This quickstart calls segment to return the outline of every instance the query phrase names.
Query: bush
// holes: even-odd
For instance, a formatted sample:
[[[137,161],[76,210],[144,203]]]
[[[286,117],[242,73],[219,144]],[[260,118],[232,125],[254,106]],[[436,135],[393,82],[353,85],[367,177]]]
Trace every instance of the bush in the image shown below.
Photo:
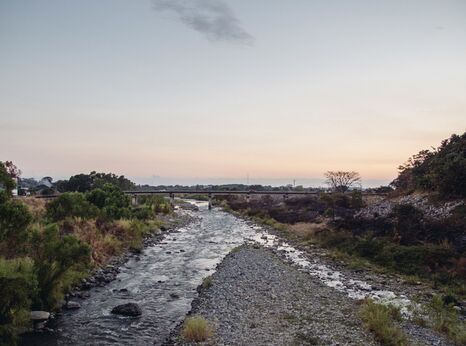
[[[183,331],[182,329],[182,334],[185,340],[192,342],[203,342],[209,339],[213,334],[212,328],[204,317],[200,316],[194,316],[188,318],[184,324]]]
[[[31,221],[32,217],[27,208],[23,203],[11,199],[7,199],[2,202],[0,200],[0,249],[3,255],[17,255],[22,252],[22,245],[26,242],[28,234],[27,232],[27,228]]]
[[[125,195],[121,189],[114,185],[110,184],[106,184],[99,188],[95,189],[87,193],[86,197],[88,201],[100,209],[104,218],[112,220],[124,218],[128,218],[131,216],[130,207],[130,200],[129,196]]]
[[[171,212],[172,211],[172,207],[170,203],[167,199],[162,196],[159,196],[154,195],[150,196],[141,196],[140,198],[140,202],[148,206],[152,209],[154,213],[164,213],[166,214]]]
[[[207,277],[203,279],[202,286],[204,288],[208,288],[212,286],[213,284],[213,277],[210,275],[208,276]]]
[[[69,217],[79,217],[85,219],[93,218],[97,216],[99,212],[97,207],[89,202],[82,193],[71,192],[67,192],[62,194],[47,204],[47,215],[51,220],[56,221],[63,220]]]
[[[392,346],[404,346],[409,344],[406,336],[401,329],[395,325],[394,320],[399,318],[399,315],[395,312],[396,310],[392,307],[387,306],[375,303],[371,300],[366,300],[361,307],[360,311],[360,315],[367,329],[370,330],[383,345]]]
[[[83,243],[73,236],[60,236],[58,230],[57,226],[52,224],[46,227],[42,230],[35,229],[32,233],[30,249],[31,256],[34,260],[34,271],[37,276],[38,282],[38,296],[34,304],[36,308],[41,309],[46,308],[50,309],[55,307],[57,301],[62,298],[62,294],[65,288],[64,284],[67,278],[75,270],[84,270],[88,265],[90,258],[90,249],[88,245]]]
[[[154,212],[149,207],[145,206],[141,207],[132,209],[131,214],[132,214],[132,218],[134,218],[138,220],[146,220],[150,219],[154,217]]]
[[[454,309],[452,304],[446,304],[440,295],[435,295],[428,307],[430,321],[434,329],[445,334],[458,345],[466,345],[466,323],[459,318],[458,312]]]
[[[33,271],[33,261],[28,258],[19,258],[12,260],[6,260],[0,257],[0,344],[11,345],[15,344],[18,328],[27,326],[29,322],[29,310],[32,297],[36,295],[37,283],[36,277]]]
[[[420,233],[422,233],[423,229],[422,221],[424,216],[422,211],[410,204],[399,204],[393,209],[392,215],[395,219],[394,228],[395,235],[398,239],[397,240],[402,244],[414,244],[419,241],[420,237]]]

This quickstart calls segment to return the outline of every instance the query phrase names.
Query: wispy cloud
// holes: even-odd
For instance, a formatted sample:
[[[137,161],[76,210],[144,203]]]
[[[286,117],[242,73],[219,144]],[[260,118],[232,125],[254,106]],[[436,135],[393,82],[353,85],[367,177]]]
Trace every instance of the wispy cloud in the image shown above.
[[[231,41],[251,45],[254,43],[254,37],[242,28],[239,21],[236,17],[232,10],[226,3],[221,0],[153,0],[154,8],[158,11],[170,12],[174,14],[185,24],[194,30],[199,32],[204,35],[210,40],[217,41]]]

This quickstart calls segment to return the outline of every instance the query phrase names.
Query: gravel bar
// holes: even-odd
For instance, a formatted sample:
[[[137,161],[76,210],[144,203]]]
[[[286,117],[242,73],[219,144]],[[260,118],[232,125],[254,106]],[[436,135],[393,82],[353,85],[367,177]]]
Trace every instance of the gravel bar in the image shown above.
[[[324,285],[306,273],[285,262],[271,251],[256,245],[243,245],[228,255],[218,267],[213,276],[213,283],[209,288],[201,289],[199,296],[193,303],[190,314],[198,314],[203,316],[213,324],[215,332],[214,339],[209,343],[219,345],[377,345],[372,335],[366,331],[357,315],[358,306],[356,301],[350,299],[344,294]],[[175,345],[185,344],[179,336],[181,326],[175,332],[168,344]]]

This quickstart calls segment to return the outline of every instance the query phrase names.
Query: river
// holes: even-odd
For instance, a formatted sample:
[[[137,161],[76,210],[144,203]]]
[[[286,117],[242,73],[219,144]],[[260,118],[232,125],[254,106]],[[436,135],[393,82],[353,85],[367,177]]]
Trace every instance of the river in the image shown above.
[[[225,212],[216,209],[209,211],[206,202],[194,202],[199,208],[199,212],[181,211],[194,214],[195,221],[167,235],[160,243],[146,248],[140,256],[129,260],[121,269],[116,280],[103,287],[91,288],[89,298],[80,301],[81,309],[66,311],[53,323],[55,333],[34,336],[23,341],[22,345],[143,345],[162,344],[173,328],[184,319],[197,293],[196,289],[203,279],[211,274],[226,255],[235,247],[244,243],[245,239],[253,237],[256,231],[245,222]],[[142,308],[142,315],[137,318],[120,317],[109,313],[114,306],[134,301]]]
[[[285,254],[286,259],[326,285],[345,292],[349,298],[358,299],[369,297],[385,302],[395,304],[404,309],[411,303],[404,295],[397,295],[390,291],[371,289],[367,283],[353,279],[321,263],[318,258],[311,258],[274,235],[268,233],[261,227],[245,221],[217,208],[208,211],[207,202],[190,201],[198,206],[199,211],[180,210],[181,213],[190,213],[195,221],[166,235],[161,242],[144,249],[141,255],[130,259],[122,268],[116,279],[104,287],[95,287],[89,291],[90,297],[79,301],[81,308],[77,310],[66,310],[52,324],[55,333],[35,334],[22,340],[21,345],[157,345],[161,345],[169,335],[171,330],[184,320],[186,313],[190,310],[192,301],[197,295],[196,287],[215,270],[216,266],[231,250],[247,241],[252,241]],[[142,316],[135,318],[118,316],[110,313],[114,306],[134,301],[142,308]]]

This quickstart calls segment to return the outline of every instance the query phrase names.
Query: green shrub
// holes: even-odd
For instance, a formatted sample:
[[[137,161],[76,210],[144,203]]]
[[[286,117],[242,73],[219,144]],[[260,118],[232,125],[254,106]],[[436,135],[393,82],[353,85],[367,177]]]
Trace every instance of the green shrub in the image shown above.
[[[202,286],[204,288],[208,288],[212,286],[213,284],[213,277],[210,275],[208,276],[207,277],[203,279]]]
[[[27,228],[32,220],[32,216],[24,203],[15,200],[7,199],[2,202],[0,200],[0,249],[4,255],[20,254],[23,250],[22,247],[28,237]]]
[[[37,276],[38,282],[38,296],[35,302],[35,307],[41,309],[45,308],[49,309],[55,307],[57,301],[62,298],[64,288],[64,282],[68,274],[74,271],[84,270],[88,265],[90,258],[90,249],[88,245],[83,243],[73,236],[60,236],[57,225],[47,225],[44,230],[33,230],[31,240],[30,251],[31,255],[34,260],[34,271]]]
[[[393,307],[391,307],[375,303],[371,300],[366,300],[362,305],[360,311],[360,315],[367,329],[371,331],[381,343],[382,345],[393,346],[404,346],[409,344],[406,336],[400,328],[395,325],[394,320],[399,319],[399,315]]]
[[[16,335],[19,328],[27,326],[29,322],[29,310],[31,303],[31,299],[35,296],[37,288],[37,280],[33,270],[33,261],[28,258],[19,258],[11,260],[6,260],[0,257],[0,344],[5,345],[12,345],[16,343]]]
[[[146,220],[150,219],[154,217],[154,213],[152,209],[150,207],[144,206],[143,207],[135,208],[132,209],[131,213],[133,218],[140,220]]]
[[[97,216],[99,212],[97,207],[89,202],[82,193],[68,192],[62,194],[47,204],[47,215],[51,220],[56,221],[63,220],[69,217],[79,217],[85,219],[93,218]]]
[[[105,184],[100,188],[95,189],[86,194],[86,197],[88,201],[100,209],[101,209],[103,217],[109,220],[113,220],[118,219],[127,218],[131,217],[130,204],[130,197],[124,194],[122,190],[116,186],[111,184]]]
[[[434,329],[445,334],[458,345],[466,345],[466,323],[459,318],[458,312],[454,309],[452,304],[446,304],[440,295],[435,295],[428,307],[430,320]]]
[[[172,205],[170,203],[167,199],[162,196],[154,195],[149,195],[151,196],[145,195],[147,196],[141,196],[140,198],[140,202],[145,205],[150,207],[153,211],[155,213],[166,213],[164,214],[170,213],[173,209]]]

